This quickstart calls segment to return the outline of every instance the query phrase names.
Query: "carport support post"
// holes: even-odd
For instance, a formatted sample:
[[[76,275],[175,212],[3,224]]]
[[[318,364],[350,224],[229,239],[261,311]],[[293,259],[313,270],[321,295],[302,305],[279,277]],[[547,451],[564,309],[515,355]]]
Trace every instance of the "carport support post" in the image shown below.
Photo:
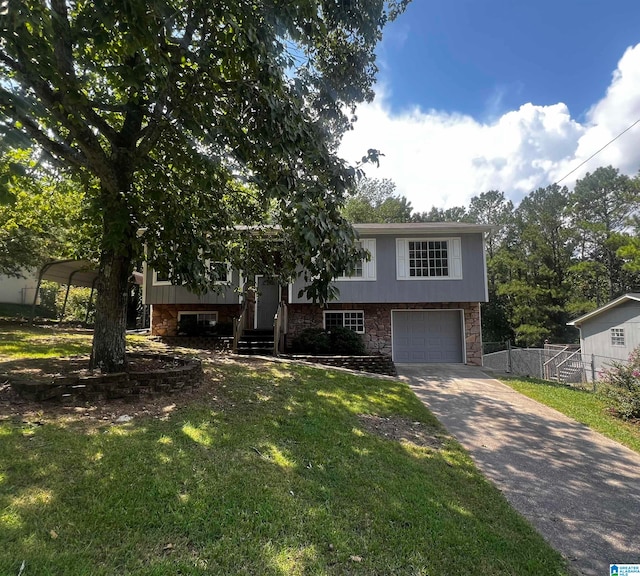
[[[512,363],[511,348],[511,344],[510,340],[507,340],[507,367],[506,371],[507,373],[511,373],[512,369]]]
[[[63,305],[59,320],[59,324],[63,320],[65,312],[71,285],[67,283],[67,285],[64,302]]]
[[[595,393],[596,389],[596,381],[595,360],[595,354],[591,353],[591,373],[593,386],[593,390]]]

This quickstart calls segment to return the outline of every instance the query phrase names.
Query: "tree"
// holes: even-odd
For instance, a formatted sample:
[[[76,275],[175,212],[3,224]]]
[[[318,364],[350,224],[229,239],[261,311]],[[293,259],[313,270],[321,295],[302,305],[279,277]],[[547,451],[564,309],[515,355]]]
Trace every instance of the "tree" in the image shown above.
[[[141,255],[143,242],[147,242],[153,263],[198,291],[211,287],[206,261],[236,260],[241,252],[233,232],[235,224],[263,224],[268,208],[276,207],[270,219],[282,226],[287,251],[273,268],[292,275],[297,264],[309,273],[308,295],[321,301],[330,297],[329,280],[364,255],[355,245],[355,233],[338,211],[355,172],[335,155],[339,136],[349,125],[348,113],[358,101],[370,100],[376,70],[374,49],[386,22],[402,12],[409,0],[356,0],[348,3],[317,0],[213,3],[205,0],[143,0],[89,2],[85,0],[9,0],[2,22],[0,57],[0,121],[6,145],[32,141],[49,155],[49,161],[73,168],[90,185],[87,199],[101,224],[100,261],[92,365],[110,373],[125,367],[125,319],[127,284],[133,261]]]
[[[607,299],[612,299],[627,291],[633,282],[623,269],[624,262],[616,253],[626,242],[620,236],[627,228],[633,215],[637,213],[640,206],[640,190],[634,181],[627,176],[620,174],[618,169],[609,166],[599,168],[576,182],[572,198],[573,224],[580,234],[579,253],[579,260],[599,263],[605,272],[604,279]],[[597,302],[598,306],[604,302]]]
[[[567,280],[567,271],[571,265],[575,246],[575,234],[567,224],[569,220],[569,194],[567,189],[552,185],[534,191],[522,200],[515,212],[513,235],[509,239],[508,248],[500,253],[497,272],[501,278],[497,291],[498,295],[506,299],[509,319],[518,341],[526,345],[539,345],[547,338],[564,342],[567,337],[567,305],[571,292]]]
[[[471,221],[467,213],[467,208],[460,206],[452,207],[447,209],[439,208],[434,206],[427,212],[413,213],[411,220],[414,222],[467,222]]]
[[[83,218],[84,188],[62,173],[45,170],[31,150],[17,150],[0,156],[0,180],[2,184],[2,197],[0,203],[4,205],[0,213],[0,274],[18,277],[27,269],[36,267],[53,258],[88,258],[95,246],[92,242],[92,225]]]
[[[400,196],[395,193],[396,185],[391,179],[373,179],[365,178],[358,182],[353,196],[347,199],[342,213],[346,219],[353,223],[393,223],[410,222],[412,210],[411,204],[404,196]]]

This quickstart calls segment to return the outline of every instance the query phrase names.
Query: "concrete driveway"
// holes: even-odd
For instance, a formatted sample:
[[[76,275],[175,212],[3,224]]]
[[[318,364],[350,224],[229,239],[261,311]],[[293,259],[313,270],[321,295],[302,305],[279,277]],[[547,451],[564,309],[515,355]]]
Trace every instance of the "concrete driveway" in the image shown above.
[[[398,373],[458,441],[467,449],[482,472],[500,489],[511,504],[531,522],[553,547],[562,553],[577,572],[586,575],[603,576],[609,574],[609,564],[640,563],[640,455],[596,433],[563,415],[520,394],[484,373],[481,369],[462,365],[428,364],[398,364]]]

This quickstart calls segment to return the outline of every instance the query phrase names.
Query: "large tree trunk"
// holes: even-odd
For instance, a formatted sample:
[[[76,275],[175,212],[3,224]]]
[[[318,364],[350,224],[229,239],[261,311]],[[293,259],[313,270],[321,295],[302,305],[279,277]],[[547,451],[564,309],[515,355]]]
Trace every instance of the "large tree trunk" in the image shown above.
[[[129,279],[131,275],[136,232],[132,224],[130,211],[125,200],[130,187],[130,178],[124,166],[110,189],[102,185],[102,201],[104,208],[102,216],[103,224],[102,247],[97,285],[96,314],[90,367],[106,373],[120,372],[126,370],[126,323]]]
[[[91,359],[91,368],[100,370],[107,373],[120,372],[126,369],[125,343],[128,284],[130,276],[131,258],[126,256],[119,256],[108,250],[104,250],[101,256],[99,275],[97,283],[96,316]]]

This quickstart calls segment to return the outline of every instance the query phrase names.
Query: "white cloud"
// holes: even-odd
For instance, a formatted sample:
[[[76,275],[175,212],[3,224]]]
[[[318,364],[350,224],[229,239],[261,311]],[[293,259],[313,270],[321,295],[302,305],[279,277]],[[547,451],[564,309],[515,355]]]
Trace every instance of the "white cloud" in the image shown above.
[[[380,149],[384,154],[379,168],[365,166],[366,174],[374,178],[391,178],[397,185],[397,191],[408,198],[416,211],[428,210],[431,206],[446,207],[468,204],[471,197],[491,189],[499,189],[516,202],[533,189],[550,184],[564,176],[640,117],[640,44],[626,50],[619,63],[605,96],[591,108],[584,123],[573,120],[565,103],[539,107],[530,102],[486,124],[467,116],[417,108],[396,115],[391,112],[384,89],[379,90],[375,102],[358,108],[358,121],[354,130],[345,135],[340,151],[342,156],[351,162],[356,162],[370,148]],[[640,123],[561,183],[571,187],[577,178],[600,166],[610,164],[629,174],[635,174],[640,166]]]

